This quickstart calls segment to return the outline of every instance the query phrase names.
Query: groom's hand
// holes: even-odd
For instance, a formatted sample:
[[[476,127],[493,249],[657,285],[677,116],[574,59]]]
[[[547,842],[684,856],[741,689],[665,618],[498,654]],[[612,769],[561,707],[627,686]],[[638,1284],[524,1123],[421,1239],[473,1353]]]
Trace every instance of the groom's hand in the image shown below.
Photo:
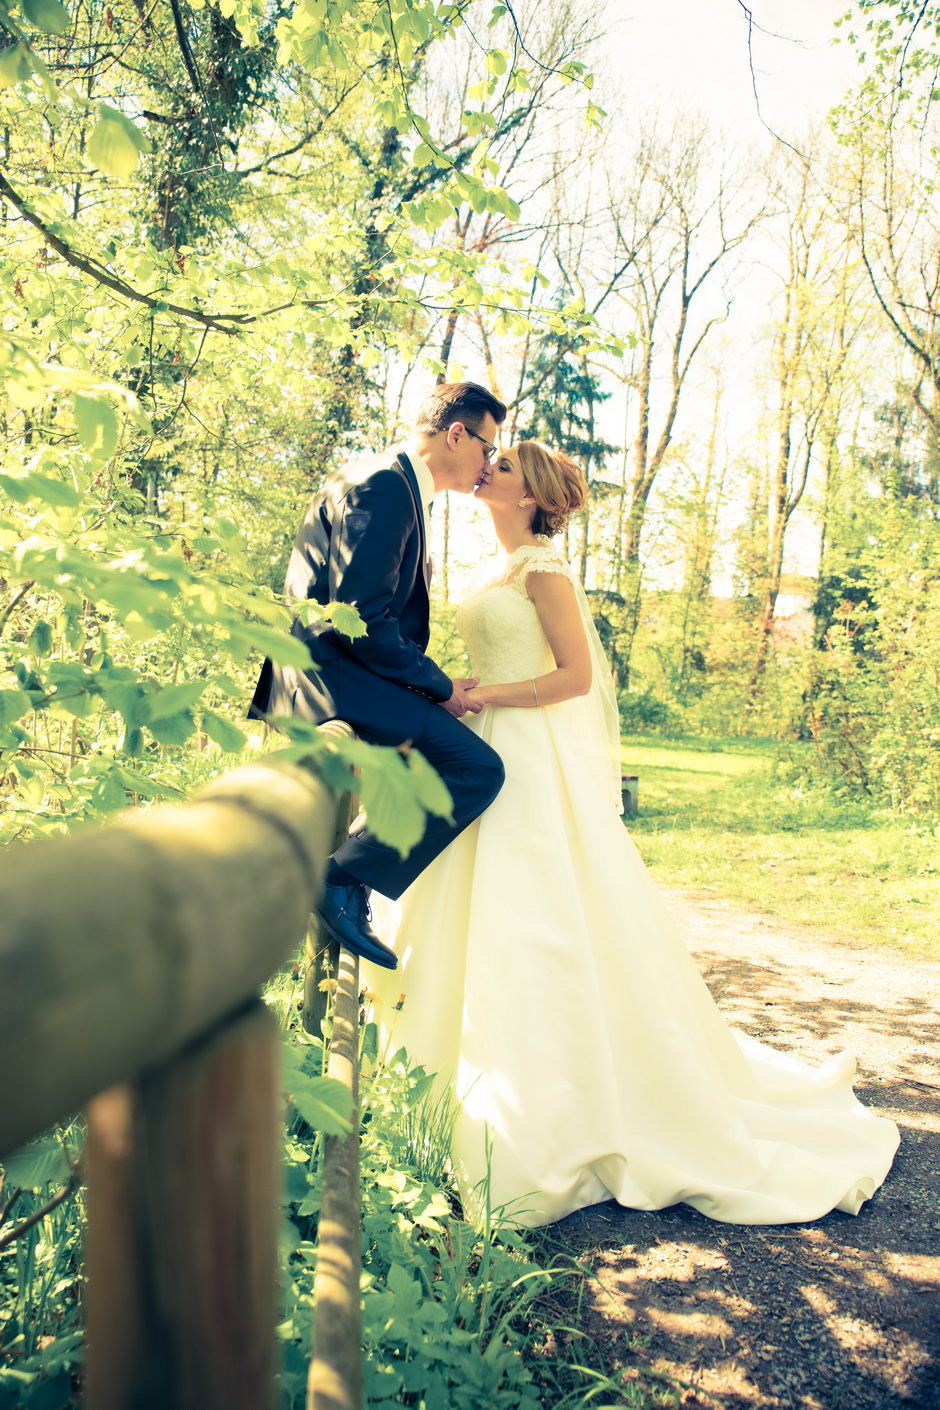
[[[442,703],[442,707],[457,718],[462,717],[466,712],[479,713],[483,707],[482,703],[473,699],[469,692],[480,683],[478,677],[469,679],[453,679],[453,692],[450,698]]]

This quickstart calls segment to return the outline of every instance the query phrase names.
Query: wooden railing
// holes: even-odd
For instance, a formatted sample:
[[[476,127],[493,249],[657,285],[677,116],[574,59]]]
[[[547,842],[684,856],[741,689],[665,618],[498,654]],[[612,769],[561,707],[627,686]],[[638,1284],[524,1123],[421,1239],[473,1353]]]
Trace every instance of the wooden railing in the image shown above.
[[[88,1216],[85,1246],[86,1410],[273,1410],[276,1395],[277,1239],[281,1193],[279,1028],[274,1015],[257,998],[259,987],[290,958],[303,931],[345,807],[305,768],[270,757],[224,776],[195,800],[64,839],[8,850],[0,862],[0,1069],[6,1074],[0,1118],[0,1157],[85,1106],[88,1134],[83,1160]],[[357,1410],[360,1400],[357,1120],[351,1137],[327,1142],[315,1341],[307,1410]],[[358,978],[356,959],[343,951],[338,960],[330,1073],[344,1077],[356,1103]],[[304,1019],[320,1024],[310,1001]]]

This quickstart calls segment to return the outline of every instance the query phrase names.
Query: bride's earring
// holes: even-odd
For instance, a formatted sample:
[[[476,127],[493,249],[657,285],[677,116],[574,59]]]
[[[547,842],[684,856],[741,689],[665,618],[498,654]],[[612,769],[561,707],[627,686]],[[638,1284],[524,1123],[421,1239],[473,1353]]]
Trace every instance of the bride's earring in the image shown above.
[[[519,501],[518,507],[523,508],[527,507],[529,501],[524,498]]]

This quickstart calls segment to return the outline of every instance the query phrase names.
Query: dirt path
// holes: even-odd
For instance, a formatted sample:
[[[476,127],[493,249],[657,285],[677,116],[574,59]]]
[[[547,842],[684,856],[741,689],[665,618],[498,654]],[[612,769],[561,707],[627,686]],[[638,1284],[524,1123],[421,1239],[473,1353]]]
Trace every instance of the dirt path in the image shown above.
[[[858,1095],[901,1126],[902,1145],[889,1180],[856,1219],[836,1212],[813,1224],[757,1228],[715,1224],[683,1205],[650,1215],[606,1204],[575,1214],[557,1227],[565,1248],[590,1264],[598,1274],[584,1327],[631,1376],[642,1380],[644,1370],[662,1371],[696,1387],[683,1398],[686,1406],[799,1410],[935,1410],[940,1397],[940,964],[846,946],[824,935],[745,912],[705,892],[669,891],[665,895],[716,998],[729,1021],[770,1043],[817,1063],[846,1047],[858,1056]]]

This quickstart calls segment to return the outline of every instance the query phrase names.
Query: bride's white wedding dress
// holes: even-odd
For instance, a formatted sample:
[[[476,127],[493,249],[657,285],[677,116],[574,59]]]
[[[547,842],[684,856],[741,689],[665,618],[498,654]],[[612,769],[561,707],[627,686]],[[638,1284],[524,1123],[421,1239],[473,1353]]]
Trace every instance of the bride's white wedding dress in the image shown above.
[[[854,1214],[885,1178],[898,1143],[896,1125],[865,1110],[853,1095],[854,1060],[836,1056],[818,1070],[727,1028],[611,802],[609,770],[598,760],[596,701],[589,696],[541,708],[488,707],[465,721],[496,749],[506,765],[506,783],[493,804],[408,889],[397,908],[388,903],[377,923],[402,960],[395,974],[366,965],[369,986],[384,1000],[380,1014],[391,1044],[453,1084],[460,1102],[452,1152],[465,1204],[474,1211],[489,1166],[491,1203],[520,1225],[541,1225],[611,1196],[626,1206],[650,1211],[682,1201],[719,1221],[759,1224],[811,1220],[837,1208]],[[547,540],[510,555],[493,581],[462,604],[456,620],[482,683],[528,679],[553,669],[554,661],[524,583],[529,571],[571,572]],[[393,1007],[401,991],[407,995],[400,1014]]]

